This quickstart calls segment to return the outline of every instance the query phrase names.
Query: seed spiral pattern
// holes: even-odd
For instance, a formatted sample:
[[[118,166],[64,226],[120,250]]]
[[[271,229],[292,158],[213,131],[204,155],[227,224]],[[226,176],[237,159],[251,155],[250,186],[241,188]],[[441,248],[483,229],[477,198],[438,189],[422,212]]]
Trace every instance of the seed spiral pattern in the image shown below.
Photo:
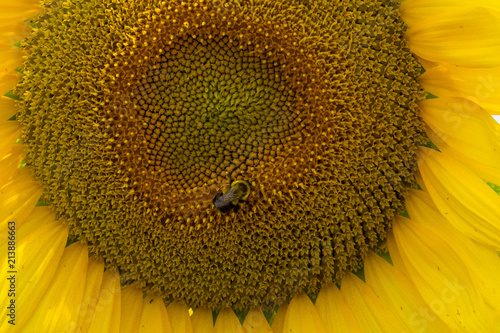
[[[244,170],[262,158],[263,151],[272,151],[271,147],[285,146],[290,139],[297,136],[301,126],[298,115],[288,112],[296,94],[285,86],[285,81],[280,72],[281,62],[277,60],[270,62],[255,56],[255,49],[249,45],[242,45],[226,36],[222,37],[190,36],[185,35],[150,68],[143,83],[134,94],[134,103],[138,106],[140,118],[146,130],[149,151],[148,156],[153,164],[164,169],[169,176],[169,183],[177,187],[185,188],[200,187],[226,172],[238,169]]]
[[[107,267],[119,267],[125,283],[134,281],[147,291],[159,291],[168,300],[184,300],[192,307],[248,309],[256,305],[271,307],[286,300],[299,291],[314,293],[327,282],[340,282],[345,271],[359,268],[367,250],[380,248],[395,215],[404,209],[404,195],[414,182],[416,144],[424,139],[417,108],[423,92],[415,80],[421,70],[402,39],[405,28],[397,12],[398,1],[272,1],[268,0],[212,1],[141,1],[128,3],[74,0],[63,2],[45,2],[45,11],[33,20],[34,32],[24,45],[28,53],[16,94],[20,97],[18,118],[24,126],[23,138],[28,150],[27,161],[44,187],[44,197],[70,225],[72,235],[88,243],[91,253],[104,258]],[[226,193],[233,195],[235,181],[247,181],[252,189],[246,199],[214,206],[214,199]]]

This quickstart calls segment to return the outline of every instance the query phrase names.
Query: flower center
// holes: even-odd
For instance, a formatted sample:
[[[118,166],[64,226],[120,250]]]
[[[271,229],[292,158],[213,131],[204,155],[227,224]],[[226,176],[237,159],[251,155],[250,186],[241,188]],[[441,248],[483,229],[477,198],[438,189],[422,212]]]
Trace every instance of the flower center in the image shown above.
[[[121,145],[118,150],[129,154],[129,163],[135,164],[133,179],[142,178],[141,182],[155,182],[164,186],[170,192],[200,188],[216,183],[220,185],[229,182],[228,177],[240,177],[251,168],[257,167],[260,162],[269,162],[284,149],[292,149],[301,139],[300,129],[304,127],[298,113],[293,112],[297,98],[304,94],[294,87],[286,86],[286,81],[291,79],[291,75],[282,70],[284,60],[267,56],[251,44],[228,36],[205,34],[191,36],[186,33],[180,37],[171,40],[172,44],[162,46],[157,59],[137,71],[124,70],[125,75],[139,77],[140,81],[124,97],[131,108],[121,105],[124,112],[132,112],[138,116],[138,122],[128,122],[126,128],[131,131],[139,127],[146,144],[134,148],[120,139],[129,140],[126,134],[114,142]],[[124,99],[121,95],[114,103],[120,104]],[[126,77],[122,84],[129,84],[130,80]],[[128,64],[138,59],[127,59]],[[268,54],[274,53],[268,48]],[[152,175],[151,170],[158,171]]]
[[[378,247],[390,227],[394,216],[404,208],[404,194],[414,184],[415,148],[423,133],[416,106],[423,94],[415,81],[420,69],[403,40],[404,26],[397,13],[398,1],[368,1],[361,3],[321,1],[307,7],[299,1],[280,3],[265,1],[218,2],[201,1],[122,4],[77,2],[47,4],[46,10],[32,22],[37,28],[25,45],[29,52],[17,93],[21,98],[18,117],[24,126],[23,136],[28,148],[27,161],[44,187],[44,197],[70,225],[72,235],[88,243],[92,254],[103,257],[108,267],[119,266],[126,281],[135,281],[146,290],[160,291],[167,299],[183,299],[191,306],[248,308],[255,305],[274,306],[301,290],[314,293],[325,283],[340,281],[345,270],[359,269],[366,251]]]

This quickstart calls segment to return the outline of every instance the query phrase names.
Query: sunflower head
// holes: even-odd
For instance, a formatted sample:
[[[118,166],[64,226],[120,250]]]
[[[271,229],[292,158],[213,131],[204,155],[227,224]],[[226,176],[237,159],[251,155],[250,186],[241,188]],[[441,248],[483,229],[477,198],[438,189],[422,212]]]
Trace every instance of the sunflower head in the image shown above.
[[[416,107],[423,94],[415,79],[421,70],[402,38],[405,28],[398,15],[396,1],[339,2],[267,1],[214,2],[215,1],[156,1],[121,4],[83,1],[45,3],[46,9],[32,21],[34,32],[23,45],[28,51],[17,93],[21,98],[18,116],[23,125],[23,138],[28,148],[27,161],[44,187],[44,197],[68,222],[73,236],[87,243],[92,254],[104,258],[107,267],[117,267],[147,291],[158,291],[167,299],[185,300],[189,306],[248,308],[257,305],[273,307],[302,290],[315,294],[325,283],[340,282],[345,271],[359,268],[369,248],[379,249],[396,214],[403,211],[405,194],[414,184],[416,142],[422,141],[422,127]]]

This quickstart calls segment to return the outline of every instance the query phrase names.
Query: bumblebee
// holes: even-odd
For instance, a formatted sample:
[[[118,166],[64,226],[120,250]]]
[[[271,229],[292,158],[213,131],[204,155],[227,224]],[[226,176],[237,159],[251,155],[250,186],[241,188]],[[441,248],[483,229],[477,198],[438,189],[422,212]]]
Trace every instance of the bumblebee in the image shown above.
[[[251,186],[249,182],[244,180],[237,180],[230,183],[230,188],[222,191],[222,193],[217,193],[213,201],[214,205],[219,211],[223,212],[227,212],[233,209],[239,209],[238,203],[247,199],[250,194],[251,190]]]

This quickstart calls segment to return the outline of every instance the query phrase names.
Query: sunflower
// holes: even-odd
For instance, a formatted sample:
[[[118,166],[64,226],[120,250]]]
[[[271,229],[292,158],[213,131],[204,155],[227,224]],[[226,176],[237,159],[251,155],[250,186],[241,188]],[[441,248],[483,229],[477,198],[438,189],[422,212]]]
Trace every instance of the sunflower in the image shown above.
[[[498,92],[500,69],[500,6],[493,1],[374,0],[370,1],[169,0],[165,1],[23,1],[2,5],[1,50],[0,202],[3,281],[0,285],[3,311],[0,331],[41,332],[450,332],[493,332],[500,329],[499,250],[500,238],[500,128],[491,115],[500,115]]]

